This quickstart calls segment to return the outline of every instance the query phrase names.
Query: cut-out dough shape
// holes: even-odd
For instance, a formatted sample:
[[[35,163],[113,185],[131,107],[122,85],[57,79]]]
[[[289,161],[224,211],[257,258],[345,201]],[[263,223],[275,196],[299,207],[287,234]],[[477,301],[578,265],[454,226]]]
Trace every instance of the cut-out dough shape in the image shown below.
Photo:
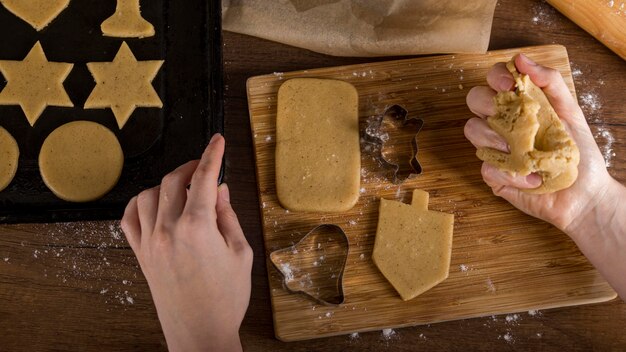
[[[507,69],[511,72],[516,82],[516,91],[501,92],[494,98],[497,112],[487,120],[490,127],[506,139],[510,148],[510,154],[504,153],[494,149],[486,148],[478,148],[477,153],[478,158],[504,171],[523,176],[537,172],[544,180],[540,187],[533,189],[525,189],[524,192],[540,194],[555,192],[569,187],[574,183],[578,175],[579,151],[576,144],[564,127],[561,121],[541,89],[533,83],[527,75],[518,73],[513,60],[507,63]]]
[[[0,105],[20,105],[31,126],[35,124],[47,106],[73,107],[74,106],[63,86],[64,81],[72,70],[74,64],[52,62],[48,61],[40,43],[37,42],[23,61],[14,61],[0,60],[0,70],[7,81],[7,85],[0,93]]]
[[[121,130],[137,107],[151,107],[162,108],[163,104],[157,93],[152,85],[152,81],[156,76],[164,61],[160,60],[150,61],[137,61],[125,41],[112,62],[94,62],[86,64],[96,82],[96,86],[85,103],[85,109],[111,108]]]
[[[0,128],[0,191],[4,190],[12,181],[16,173],[18,165],[19,153],[18,144],[8,131],[1,127]]]
[[[141,14],[139,0],[117,0],[116,12],[101,24],[101,30],[105,36],[125,38],[142,38],[154,36],[155,34],[154,26],[143,18]]]
[[[52,132],[43,143],[39,157],[40,173],[46,185],[55,195],[64,200],[74,202],[86,202],[98,199],[110,191],[117,183],[122,171],[124,160],[122,149],[115,135],[107,128],[94,122],[86,121],[76,121],[61,126]]]
[[[453,233],[454,215],[428,210],[428,193],[420,190],[414,190],[413,197],[413,203],[410,205],[395,201],[381,199],[379,218],[372,259],[381,272],[405,301],[412,299],[442,282],[448,277],[450,264]]]
[[[43,29],[57,17],[60,13],[66,9],[70,2],[70,0],[0,0],[6,9],[29,24],[39,32]]]

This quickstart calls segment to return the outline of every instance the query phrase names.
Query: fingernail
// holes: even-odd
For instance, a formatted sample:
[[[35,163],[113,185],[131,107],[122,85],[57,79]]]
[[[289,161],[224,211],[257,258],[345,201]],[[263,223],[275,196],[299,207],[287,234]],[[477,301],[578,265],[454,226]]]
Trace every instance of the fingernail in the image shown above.
[[[537,63],[532,60],[524,54],[523,53],[519,55],[522,61],[527,64],[533,66],[537,66]]]
[[[534,173],[527,176],[526,179],[527,184],[531,187],[536,188],[542,185],[542,177],[539,175]]]
[[[499,82],[499,90],[502,91],[509,91],[514,87],[515,83],[513,79],[510,75],[506,75],[506,76],[503,75]]]
[[[230,198],[229,189],[227,185],[228,184],[222,183],[218,188],[218,194],[219,196],[223,201],[230,202]]]
[[[219,133],[215,133],[217,134],[214,134],[210,140],[209,145],[210,145],[220,136],[222,135]]]

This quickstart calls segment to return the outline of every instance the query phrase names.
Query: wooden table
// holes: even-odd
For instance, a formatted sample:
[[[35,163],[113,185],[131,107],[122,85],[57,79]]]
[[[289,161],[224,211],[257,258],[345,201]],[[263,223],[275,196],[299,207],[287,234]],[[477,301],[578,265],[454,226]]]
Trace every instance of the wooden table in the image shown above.
[[[448,351],[483,350],[625,350],[626,304],[619,299],[601,304],[542,311],[535,313],[481,318],[397,330],[389,340],[379,332],[360,334],[356,339],[346,336],[287,344],[274,340],[263,243],[259,212],[245,90],[245,82],[248,77],[266,73],[373,61],[372,59],[336,58],[237,34],[224,33],[226,88],[226,133],[228,141],[227,180],[232,190],[232,201],[255,253],[252,296],[249,309],[241,330],[242,341],[247,351],[313,351],[444,350]],[[77,350],[167,350],[145,279],[116,222],[0,226],[0,351]],[[623,78],[626,74],[626,63],[582,30],[541,1],[501,0],[497,6],[490,49],[554,43],[567,46],[572,64],[577,91],[602,150],[610,159],[610,174],[626,183],[626,109]]]

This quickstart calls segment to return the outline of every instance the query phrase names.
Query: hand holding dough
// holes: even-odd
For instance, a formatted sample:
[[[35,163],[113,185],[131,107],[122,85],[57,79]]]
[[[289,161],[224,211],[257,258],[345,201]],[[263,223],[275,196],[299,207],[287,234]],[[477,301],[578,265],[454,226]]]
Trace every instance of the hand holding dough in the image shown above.
[[[525,190],[526,192],[539,194],[555,192],[568,187],[574,183],[578,175],[579,151],[575,143],[566,130],[542,90],[533,83],[528,75],[520,74],[517,70],[513,60],[507,64],[507,68],[512,74],[516,83],[516,91],[499,92],[495,99],[497,113],[487,119],[490,127],[507,140],[510,150],[510,154],[484,147],[478,148],[477,153],[478,158],[504,171],[523,176],[536,173],[542,177],[543,183],[538,188]]]

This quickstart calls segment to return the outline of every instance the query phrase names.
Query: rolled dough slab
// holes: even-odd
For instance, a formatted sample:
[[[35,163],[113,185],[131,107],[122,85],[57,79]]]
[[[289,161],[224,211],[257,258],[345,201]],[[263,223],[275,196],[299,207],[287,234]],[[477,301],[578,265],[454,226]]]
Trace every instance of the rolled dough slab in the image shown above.
[[[276,183],[278,199],[284,208],[294,211],[323,212],[340,212],[350,210],[359,200],[360,178],[360,144],[358,106],[358,95],[355,87],[346,82],[326,79],[302,78],[285,81],[278,91],[278,108],[276,120]]]
[[[1,127],[0,128],[0,191],[4,190],[11,182],[14,177],[18,167],[19,151],[18,144],[8,131]]]
[[[70,202],[84,202],[93,201],[100,198],[110,191],[117,183],[121,174],[124,161],[123,151],[115,135],[107,128],[97,123],[86,121],[77,121],[63,125],[52,132],[43,143],[39,157],[39,163],[41,175],[46,185],[57,197]]]

